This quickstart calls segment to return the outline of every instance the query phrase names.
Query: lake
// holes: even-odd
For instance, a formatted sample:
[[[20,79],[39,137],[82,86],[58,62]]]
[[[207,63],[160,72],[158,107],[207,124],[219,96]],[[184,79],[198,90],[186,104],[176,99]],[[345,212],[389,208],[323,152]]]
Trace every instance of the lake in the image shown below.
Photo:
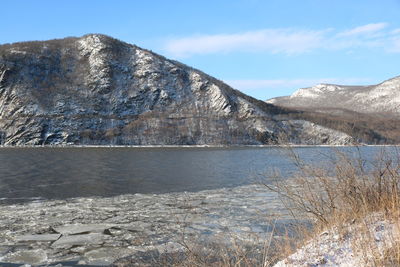
[[[293,151],[302,161],[322,167],[330,168],[337,152],[362,159],[363,167],[368,168],[375,163],[374,159],[383,153],[394,159],[397,154],[397,147],[299,147],[288,149],[273,147],[195,148],[135,148],[131,147],[97,148],[93,147],[83,148],[74,147],[64,148],[41,147],[37,148],[0,148],[0,198],[0,265],[19,266],[23,263],[42,266],[63,262],[68,266],[79,266],[87,264],[95,266],[106,266],[114,262],[127,260],[134,262],[152,258],[155,253],[179,253],[186,250],[182,245],[182,238],[202,247],[217,244],[229,247],[236,246],[251,247],[253,255],[263,255],[266,240],[278,241],[285,236],[293,234],[293,225],[309,225],[309,220],[293,218],[277,194],[260,185],[260,180],[267,183],[274,179],[290,179],[297,170],[292,157]]]
[[[63,148],[41,147],[37,148],[0,148],[0,193],[1,203],[12,203],[23,202],[35,199],[62,199],[75,197],[101,196],[106,197],[124,194],[145,193],[163,193],[188,191],[192,192],[257,183],[262,179],[267,182],[273,175],[273,170],[278,170],[283,177],[288,177],[296,171],[288,149],[272,147],[199,148],[167,148],[97,147],[81,148],[77,147]],[[356,155],[360,154],[364,159],[373,160],[375,156],[384,149],[391,153],[397,149],[390,147],[369,147],[349,147],[299,147],[291,149],[304,161],[320,165],[329,162],[335,150],[339,150]]]

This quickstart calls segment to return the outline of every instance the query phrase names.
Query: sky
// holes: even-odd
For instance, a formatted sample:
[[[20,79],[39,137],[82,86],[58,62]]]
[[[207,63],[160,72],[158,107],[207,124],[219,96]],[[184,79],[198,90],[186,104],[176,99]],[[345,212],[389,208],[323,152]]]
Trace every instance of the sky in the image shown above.
[[[299,88],[312,86],[319,83],[329,83],[351,85],[362,85],[375,84],[396,76],[400,75],[400,0],[214,0],[78,0],[2,0],[0,4],[1,13],[0,44],[34,40],[43,40],[73,36],[80,36],[90,33],[102,33],[153,51],[201,70],[256,98],[263,100],[278,96],[289,95]]]

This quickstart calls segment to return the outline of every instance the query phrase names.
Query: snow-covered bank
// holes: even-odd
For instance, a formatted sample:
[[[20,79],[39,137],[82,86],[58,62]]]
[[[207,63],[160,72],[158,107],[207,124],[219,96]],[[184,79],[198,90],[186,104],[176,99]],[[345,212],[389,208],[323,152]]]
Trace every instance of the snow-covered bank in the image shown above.
[[[396,220],[390,219],[384,219],[382,213],[375,213],[362,220],[355,221],[349,225],[334,228],[321,234],[307,242],[304,246],[288,257],[274,265],[276,267],[292,267],[325,266],[361,267],[368,266],[376,266],[378,261],[384,261],[383,257],[387,251],[400,241],[399,222],[398,217]]]

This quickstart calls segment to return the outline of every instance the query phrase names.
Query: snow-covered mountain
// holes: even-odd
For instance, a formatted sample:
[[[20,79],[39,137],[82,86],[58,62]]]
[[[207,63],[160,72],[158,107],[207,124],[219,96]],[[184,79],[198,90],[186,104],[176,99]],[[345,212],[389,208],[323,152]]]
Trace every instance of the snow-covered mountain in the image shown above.
[[[375,133],[369,129],[360,128],[357,132],[350,127],[324,120],[316,120],[299,112],[277,107],[243,94],[211,76],[176,61],[170,60],[145,49],[99,34],[91,34],[76,38],[69,38],[39,42],[28,42],[0,45],[0,145],[46,145],[61,144],[94,145],[243,145],[277,144],[283,135],[288,138],[287,142],[303,144],[346,144],[355,141],[376,142]]]
[[[394,117],[400,115],[400,76],[388,80],[376,85],[364,86],[348,86],[328,84],[321,84],[308,88],[303,88],[296,91],[290,96],[279,97],[268,100],[266,102],[280,106],[304,109],[322,112],[337,113],[335,114],[344,113],[350,111],[359,113],[372,114],[381,114],[390,115]]]

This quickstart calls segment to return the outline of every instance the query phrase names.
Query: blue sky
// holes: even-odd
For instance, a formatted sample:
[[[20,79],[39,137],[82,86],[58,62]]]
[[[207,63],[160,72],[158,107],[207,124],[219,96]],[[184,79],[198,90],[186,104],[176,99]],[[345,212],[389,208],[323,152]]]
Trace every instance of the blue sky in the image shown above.
[[[389,78],[400,75],[400,0],[354,0],[350,1],[334,0],[278,0],[274,1],[248,0],[152,0],[145,1],[103,0],[1,0],[2,24],[0,28],[0,43],[7,43],[29,40],[42,40],[83,35],[89,33],[103,33],[127,42],[136,44],[199,69],[254,97],[264,100],[272,97],[290,94],[298,88],[311,86],[321,82],[343,84],[374,84]]]

